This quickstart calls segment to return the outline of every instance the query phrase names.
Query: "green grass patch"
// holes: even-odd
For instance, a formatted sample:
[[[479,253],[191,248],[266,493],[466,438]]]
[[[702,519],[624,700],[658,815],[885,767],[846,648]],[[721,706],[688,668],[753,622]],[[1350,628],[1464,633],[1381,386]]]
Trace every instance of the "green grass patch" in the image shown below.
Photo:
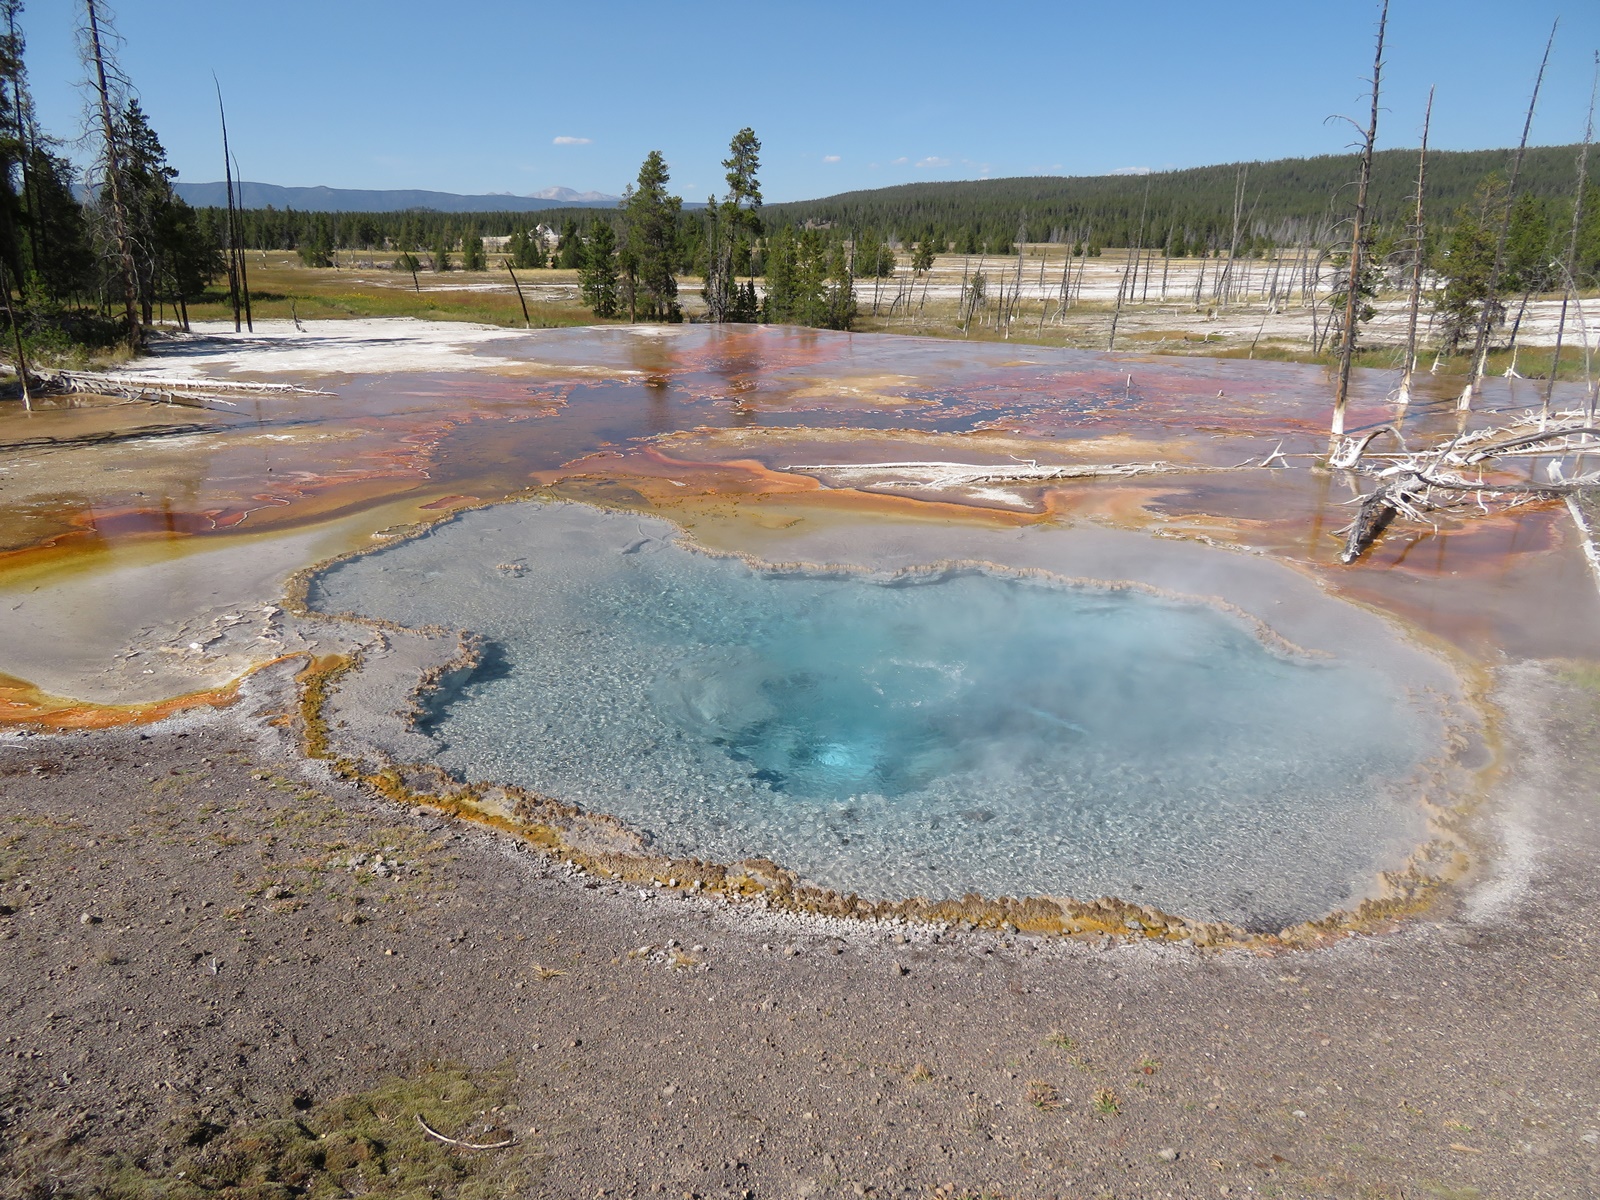
[[[250,264],[250,299],[254,319],[329,319],[383,317],[409,317],[431,320],[456,320],[512,327],[523,326],[522,308],[513,290],[479,291],[460,286],[470,284],[510,284],[509,276],[502,272],[422,272],[422,291],[414,291],[410,275],[379,268],[352,270],[306,268],[282,263]],[[535,328],[565,327],[601,323],[578,302],[537,301],[529,294],[528,317]],[[188,307],[190,320],[231,320],[233,315],[226,290],[214,286]],[[575,272],[537,271],[519,274],[526,292],[538,285],[575,282]]]
[[[475,1077],[459,1070],[440,1069],[386,1081],[369,1091],[313,1105],[301,1097],[286,1104],[285,1117],[222,1129],[198,1114],[174,1130],[178,1147],[167,1162],[111,1155],[83,1163],[81,1150],[26,1164],[27,1176],[50,1180],[49,1196],[67,1200],[195,1200],[222,1195],[238,1200],[288,1200],[292,1197],[362,1196],[481,1200],[524,1193],[538,1173],[540,1156],[514,1137],[506,1077]],[[477,1145],[514,1141],[509,1147],[479,1150],[445,1143],[424,1131],[418,1117],[441,1135]]]
[[[1576,660],[1568,660],[1556,666],[1556,674],[1565,682],[1592,692],[1600,693],[1600,663],[1596,663]]]

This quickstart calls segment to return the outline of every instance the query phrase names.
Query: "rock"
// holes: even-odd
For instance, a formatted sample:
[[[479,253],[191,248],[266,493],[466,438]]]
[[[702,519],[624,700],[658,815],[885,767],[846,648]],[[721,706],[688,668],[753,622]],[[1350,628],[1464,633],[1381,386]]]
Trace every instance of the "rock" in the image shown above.
[[[1171,1162],[1175,1161],[1180,1157],[1180,1153],[1177,1149],[1170,1147],[1165,1147],[1158,1151],[1158,1158],[1166,1162]]]
[[[1291,1115],[1297,1118],[1303,1119],[1307,1117],[1307,1113],[1303,1110],[1297,1109],[1292,1111]]]
[[[891,974],[898,976],[904,976],[910,974],[910,967],[902,963],[895,963],[891,968]]]
[[[293,892],[288,887],[281,885],[272,885],[266,889],[263,894],[265,899],[270,900],[281,900],[293,897]]]
[[[102,918],[98,915],[87,912],[80,914],[79,924],[85,926],[102,923]]]

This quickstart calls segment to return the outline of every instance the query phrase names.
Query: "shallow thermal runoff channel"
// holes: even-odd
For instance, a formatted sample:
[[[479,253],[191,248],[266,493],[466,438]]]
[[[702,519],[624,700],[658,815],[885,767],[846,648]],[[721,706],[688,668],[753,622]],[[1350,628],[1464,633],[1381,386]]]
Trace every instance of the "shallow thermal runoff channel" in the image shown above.
[[[1450,751],[1475,741],[1476,723],[1453,669],[1373,612],[1329,597],[1303,575],[1260,557],[1096,527],[996,531],[863,517],[750,545],[745,553],[706,553],[665,520],[541,500],[462,513],[416,537],[335,563],[311,582],[311,608],[377,626],[381,636],[341,680],[325,713],[338,753],[370,764],[433,762],[461,781],[491,781],[621,820],[642,853],[727,863],[769,859],[819,889],[896,901],[971,896],[1120,897],[1187,917],[1267,932],[1358,906],[1402,873],[1453,862],[1448,815],[1474,782]]]

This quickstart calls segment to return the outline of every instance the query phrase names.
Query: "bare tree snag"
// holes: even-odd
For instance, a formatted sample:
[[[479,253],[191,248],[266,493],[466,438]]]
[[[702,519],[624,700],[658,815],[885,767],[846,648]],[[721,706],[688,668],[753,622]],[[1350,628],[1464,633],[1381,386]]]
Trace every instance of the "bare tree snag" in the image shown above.
[[[1542,408],[1543,417],[1548,418],[1552,403],[1554,386],[1559,369],[1564,331],[1569,302],[1576,290],[1574,277],[1577,251],[1587,182],[1587,161],[1593,137],[1593,125],[1597,91],[1600,87],[1600,50],[1594,54],[1594,70],[1584,139],[1578,160],[1576,192],[1568,245],[1563,262],[1564,275],[1562,301],[1551,367],[1547,377]]]
[[[1384,43],[1389,2],[1384,0],[1377,33],[1372,82],[1370,118],[1362,145],[1356,207],[1352,222],[1344,327],[1340,350],[1340,359],[1329,444],[1343,436],[1350,375],[1356,338],[1356,325],[1359,306],[1364,227],[1378,119]]]
[[[1431,121],[1431,110],[1434,97],[1434,88],[1430,87],[1423,126],[1416,187],[1413,227],[1413,256],[1411,286],[1408,308],[1408,326],[1404,368],[1396,399],[1402,408],[1410,403],[1413,373],[1417,362],[1417,330],[1425,252],[1424,203],[1426,176],[1427,147]]]
[[[506,267],[514,285],[524,317],[526,328],[531,330],[531,321],[523,292],[512,265],[508,258],[506,262]]]
[[[12,305],[10,295],[11,289],[8,274],[5,270],[3,262],[0,262],[0,299],[4,300],[6,316],[11,329],[14,348],[16,370],[25,411],[32,411],[31,383],[26,361],[19,323]]]
[[[1538,72],[1526,116],[1521,139],[1513,162],[1508,191],[1486,289],[1487,293],[1479,319],[1468,382],[1458,398],[1457,411],[1470,411],[1477,386],[1484,376],[1489,347],[1489,340],[1501,275],[1503,271],[1505,247],[1508,237],[1512,210],[1516,200],[1518,183],[1537,100],[1559,22],[1558,17],[1552,27]]]
[[[113,116],[97,0],[85,0],[91,65],[95,74],[96,101],[99,110],[106,158],[106,171],[110,203],[110,220],[118,273],[123,290],[125,335],[128,346],[136,351],[142,343],[136,284],[136,269],[128,226],[126,200],[123,194],[123,162],[117,127]]]

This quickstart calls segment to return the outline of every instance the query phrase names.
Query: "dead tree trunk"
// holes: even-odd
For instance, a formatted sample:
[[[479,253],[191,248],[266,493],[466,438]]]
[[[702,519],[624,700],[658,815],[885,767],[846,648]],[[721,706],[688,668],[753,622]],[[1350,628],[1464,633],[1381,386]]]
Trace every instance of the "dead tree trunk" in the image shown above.
[[[3,299],[6,317],[11,329],[18,380],[25,411],[32,411],[31,400],[31,385],[19,323],[11,301],[11,289],[9,273],[5,271],[3,262],[0,262],[0,299]]]
[[[1397,403],[1404,408],[1411,399],[1413,373],[1417,362],[1417,328],[1425,250],[1424,198],[1425,192],[1427,149],[1434,89],[1430,87],[1422,134],[1416,188],[1413,228],[1414,247],[1411,284],[1408,308],[1408,327],[1404,368],[1397,395]]]
[[[1551,368],[1547,378],[1542,409],[1543,417],[1548,418],[1552,403],[1553,391],[1560,364],[1561,351],[1569,300],[1575,291],[1574,275],[1578,240],[1580,232],[1587,181],[1587,160],[1593,137],[1593,122],[1597,88],[1600,89],[1600,50],[1593,55],[1595,64],[1584,140],[1578,161],[1577,186],[1568,246],[1563,263],[1565,275],[1562,302]]]
[[[1377,35],[1372,84],[1370,117],[1363,142],[1355,213],[1352,222],[1343,336],[1341,341],[1339,369],[1330,434],[1332,440],[1343,436],[1350,375],[1356,339],[1356,328],[1359,305],[1364,228],[1379,110],[1384,41],[1389,0],[1384,0]]]
[[[240,237],[236,239],[239,268],[239,276],[240,292],[244,310],[245,326],[248,331],[253,332],[253,316],[248,281],[248,271],[246,259],[246,248],[243,244],[243,239]],[[233,174],[240,179],[240,203],[236,205],[236,221],[238,210],[242,208],[242,176],[238,171],[236,159],[233,164]],[[337,270],[337,248],[333,253],[335,267]]]
[[[217,96],[224,154],[225,172],[225,230],[230,303],[233,315],[236,334],[242,330],[242,312],[241,308],[237,228],[231,157],[227,136],[224,105],[219,82],[213,72],[214,84]]]
[[[514,285],[525,320],[525,328],[531,329],[531,321],[523,292],[509,259],[506,263],[506,267]]]
[[[138,349],[142,342],[142,329],[139,320],[135,265],[123,187],[123,164],[118,132],[112,110],[96,0],[85,0],[87,15],[91,62],[95,75],[95,85],[105,147],[108,188],[110,195],[110,222],[124,302],[125,336],[130,349]]]
[[[1458,399],[1457,411],[1468,411],[1471,407],[1476,388],[1483,378],[1489,349],[1489,339],[1497,298],[1512,210],[1516,200],[1518,182],[1537,101],[1559,19],[1552,26],[1538,72],[1526,116],[1522,136],[1513,162],[1508,191],[1486,289],[1486,295],[1479,319],[1468,381]]]
[[[1237,176],[1233,210],[1232,227],[1227,263],[1217,281],[1217,295],[1213,297],[1218,301],[1221,308],[1226,311],[1229,301],[1229,295],[1233,282],[1234,261],[1237,253],[1242,213],[1242,203],[1248,171],[1248,165],[1240,168]]]

